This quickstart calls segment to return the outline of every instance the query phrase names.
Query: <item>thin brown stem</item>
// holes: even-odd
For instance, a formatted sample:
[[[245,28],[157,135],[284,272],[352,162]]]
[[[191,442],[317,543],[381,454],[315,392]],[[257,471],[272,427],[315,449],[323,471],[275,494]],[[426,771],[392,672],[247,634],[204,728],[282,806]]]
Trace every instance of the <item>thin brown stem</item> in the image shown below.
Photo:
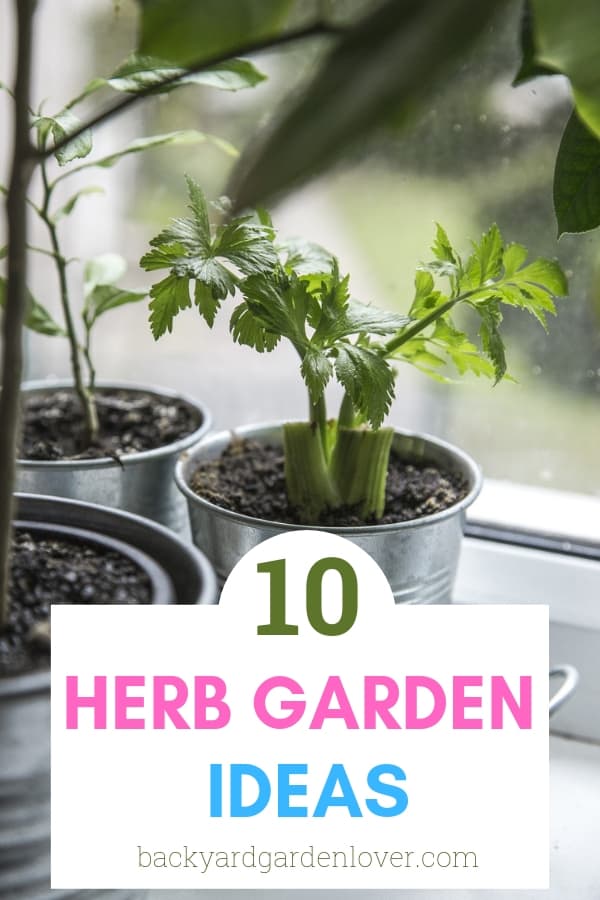
[[[207,59],[201,59],[183,68],[183,75],[192,74],[212,68],[235,57],[245,56],[280,47],[301,40],[324,35],[339,35],[345,31],[342,27],[319,21],[308,26],[266,39],[262,39],[232,48],[226,52],[217,54]],[[161,92],[181,79],[182,71],[158,83],[128,95],[103,111],[99,112],[66,137],[52,146],[37,150],[35,154],[38,162],[49,157],[66,146],[87,130],[104,123],[147,97]]]
[[[86,384],[83,376],[81,363],[80,348],[72,314],[66,270],[67,262],[61,252],[56,224],[51,217],[49,208],[52,192],[52,187],[48,180],[45,163],[42,162],[41,168],[44,193],[44,199],[41,211],[41,217],[48,230],[54,260],[59,281],[60,297],[64,321],[70,348],[71,366],[75,391],[80,401],[85,422],[86,441],[90,445],[98,435],[99,425],[96,405],[92,389]]]
[[[29,104],[33,33],[33,22],[36,0],[14,0],[17,23],[17,61],[14,92],[14,144],[6,211],[9,240],[6,302],[2,325],[2,367],[0,403],[0,471],[3,475],[0,479],[0,629],[7,624],[9,612],[8,581],[13,509],[13,498],[20,419],[20,389],[23,366],[22,335],[26,309],[27,223],[27,192],[33,168],[29,132]]]

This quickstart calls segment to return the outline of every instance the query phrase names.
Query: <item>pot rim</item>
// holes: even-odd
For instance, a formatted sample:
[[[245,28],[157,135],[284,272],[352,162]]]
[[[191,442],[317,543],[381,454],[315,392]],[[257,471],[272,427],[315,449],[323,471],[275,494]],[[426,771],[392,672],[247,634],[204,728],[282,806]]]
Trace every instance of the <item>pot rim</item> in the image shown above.
[[[204,404],[188,395],[174,390],[153,385],[146,385],[135,382],[121,381],[115,382],[102,380],[97,383],[96,388],[120,390],[151,394],[167,399],[176,399],[187,404],[201,415],[201,424],[188,435],[170,443],[150,450],[125,454],[117,461],[111,457],[101,457],[93,459],[53,460],[30,460],[19,458],[16,462],[21,469],[75,469],[80,470],[125,467],[139,464],[165,456],[179,454],[199,441],[212,428],[212,415]],[[73,388],[73,379],[38,379],[24,382],[20,391],[27,393],[57,389]]]
[[[167,539],[173,545],[179,545],[194,562],[201,575],[202,588],[205,595],[210,598],[216,596],[217,590],[216,576],[212,567],[203,553],[194,545],[158,523],[124,511],[60,497],[23,493],[14,493],[14,499],[16,503],[15,521],[22,521],[31,517],[32,513],[19,508],[21,503],[32,502],[35,506],[44,505],[76,508],[81,514],[83,522],[89,521],[91,513],[97,512],[103,518],[107,516],[126,520],[131,524],[141,526],[146,530]],[[0,676],[0,701],[6,697],[18,695],[26,696],[43,693],[50,690],[50,667],[14,675]],[[116,540],[128,546],[131,551],[140,550],[124,536]],[[162,564],[153,559],[149,552],[143,550],[141,553],[149,557],[159,568]],[[177,593],[175,584],[172,585],[173,602],[177,604]],[[102,538],[104,533],[98,529],[97,535]],[[88,525],[87,530],[96,535]],[[205,599],[199,602],[212,602]],[[167,577],[171,574],[165,569]]]
[[[179,457],[175,469],[175,480],[178,487],[188,500],[206,508],[223,517],[251,527],[271,527],[277,530],[315,530],[350,535],[360,535],[390,532],[425,527],[455,516],[472,504],[481,491],[483,480],[481,469],[467,453],[454,445],[427,433],[393,427],[395,435],[422,440],[450,454],[460,461],[470,476],[471,486],[465,497],[446,509],[419,518],[401,522],[376,525],[348,526],[337,526],[307,525],[283,522],[250,516],[225,509],[194,493],[187,482],[185,471],[190,463],[199,457],[202,449],[224,438],[249,437],[269,429],[281,429],[285,423],[280,420],[254,425],[246,425],[233,429],[207,434],[197,444],[183,452]]]

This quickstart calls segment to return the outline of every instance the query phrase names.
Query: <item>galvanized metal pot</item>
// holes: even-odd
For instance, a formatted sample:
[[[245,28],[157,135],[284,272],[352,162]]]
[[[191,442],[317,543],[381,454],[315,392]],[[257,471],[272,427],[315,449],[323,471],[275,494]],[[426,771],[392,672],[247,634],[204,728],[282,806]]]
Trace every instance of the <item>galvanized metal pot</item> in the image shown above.
[[[50,675],[48,670],[0,680],[0,897],[12,900],[74,900],[79,897],[91,900],[141,900],[146,892],[132,891],[50,891]],[[54,527],[55,532],[78,539],[90,531],[95,542],[115,545],[149,571],[153,586],[153,602],[214,603],[217,597],[216,580],[210,564],[196,548],[189,546],[165,528],[137,517],[98,507],[54,498],[22,495],[18,497],[16,521],[32,529]]]
[[[446,470],[461,473],[468,486],[466,497],[448,509],[413,521],[374,526],[325,528],[351,540],[371,555],[379,565],[390,582],[396,602],[421,603],[450,603],[457,565],[466,509],[477,498],[482,482],[480,470],[468,455],[451,445],[433,437],[396,430],[392,451],[408,460],[421,460],[434,463]],[[218,458],[233,438],[246,438],[274,446],[282,446],[282,424],[242,427],[232,432],[221,432],[207,437],[180,457],[175,472],[178,487],[187,498],[193,541],[205,552],[215,568],[221,585],[241,557],[259,543],[281,532],[308,527],[257,519],[223,509],[196,495],[189,486],[191,477],[201,461]]]
[[[99,382],[98,389],[137,391],[156,396],[158,401],[179,400],[189,405],[197,415],[198,425],[194,432],[178,441],[153,450],[125,455],[118,461],[112,458],[66,461],[38,461],[20,460],[18,464],[17,490],[27,493],[56,496],[113,507],[154,520],[179,533],[187,534],[187,519],[185,505],[173,482],[173,472],[179,453],[196,443],[209,430],[211,422],[210,414],[202,404],[188,397],[163,389],[134,384]],[[26,383],[22,391],[42,393],[72,387],[72,382],[66,380],[53,382],[39,381]]]

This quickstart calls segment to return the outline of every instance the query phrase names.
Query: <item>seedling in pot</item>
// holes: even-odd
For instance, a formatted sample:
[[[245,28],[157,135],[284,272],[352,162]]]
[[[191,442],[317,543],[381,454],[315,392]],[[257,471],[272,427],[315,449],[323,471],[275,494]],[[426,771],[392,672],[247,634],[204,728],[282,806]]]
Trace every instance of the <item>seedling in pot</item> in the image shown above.
[[[49,256],[53,261],[57,273],[63,322],[56,322],[45,307],[29,292],[25,326],[47,336],[67,338],[69,344],[72,379],[85,424],[83,450],[97,442],[100,428],[96,400],[96,369],[92,349],[92,339],[96,323],[101,316],[118,307],[145,299],[146,292],[124,289],[118,286],[126,270],[125,261],[116,253],[105,253],[84,263],[79,327],[68,276],[68,268],[78,261],[67,257],[61,242],[60,230],[64,220],[74,213],[84,198],[103,191],[93,183],[81,186],[64,202],[55,203],[57,189],[66,181],[94,169],[109,169],[128,156],[166,145],[186,145],[210,142],[231,156],[237,155],[235,149],[224,140],[197,130],[178,131],[135,139],[121,149],[108,155],[88,159],[93,150],[92,133],[89,129],[78,133],[81,124],[73,109],[102,88],[133,95],[145,92],[154,85],[157,90],[170,90],[194,83],[231,90],[254,86],[265,78],[249,61],[234,59],[206,71],[190,74],[160,60],[133,55],[108,78],[95,79],[57,115],[46,115],[40,110],[30,117],[30,125],[40,159],[41,187],[39,198],[31,192],[27,202],[44,225],[48,239],[47,247],[29,246],[29,250]],[[0,308],[6,305],[7,280],[0,277]],[[52,174],[52,163],[47,159],[54,147],[57,169]],[[6,248],[0,248],[0,259],[6,254]],[[78,135],[65,144],[71,134]]]
[[[151,287],[150,322],[155,339],[172,330],[174,318],[193,304],[210,328],[225,298],[238,294],[241,298],[230,317],[232,340],[263,353],[272,351],[282,339],[288,340],[299,354],[301,375],[308,391],[309,421],[284,425],[285,476],[289,501],[305,524],[317,523],[325,511],[351,506],[365,522],[376,522],[384,513],[386,483],[393,429],[383,425],[396,391],[395,363],[406,362],[440,380],[447,380],[446,365],[451,364],[460,376],[469,372],[497,383],[508,375],[501,327],[505,305],[531,313],[545,329],[547,315],[555,313],[554,299],[567,293],[567,281],[557,261],[540,258],[527,263],[527,249],[518,244],[505,245],[497,225],[491,227],[463,258],[451,244],[445,230],[438,225],[432,249],[433,260],[418,267],[415,279],[415,296],[406,316],[357,301],[350,295],[349,276],[341,274],[335,256],[312,243],[278,242],[271,220],[264,211],[210,225],[208,204],[199,186],[188,177],[191,217],[175,220],[153,240],[140,265],[148,271],[167,269],[169,274]],[[328,419],[324,389],[335,378],[345,390],[337,418]],[[454,316],[457,308],[468,307],[478,320],[477,338],[472,338],[456,324]],[[217,206],[221,216],[226,208],[222,201]]]

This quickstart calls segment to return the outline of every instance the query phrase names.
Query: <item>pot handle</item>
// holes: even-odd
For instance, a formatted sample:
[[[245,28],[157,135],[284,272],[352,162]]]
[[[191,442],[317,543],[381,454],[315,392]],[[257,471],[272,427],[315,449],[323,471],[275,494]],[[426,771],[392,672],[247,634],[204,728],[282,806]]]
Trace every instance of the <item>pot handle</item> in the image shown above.
[[[553,666],[549,673],[550,677],[556,676],[561,678],[562,682],[556,692],[551,698],[549,704],[549,715],[551,716],[558,711],[571,696],[576,689],[579,681],[579,673],[572,665],[566,664]]]

